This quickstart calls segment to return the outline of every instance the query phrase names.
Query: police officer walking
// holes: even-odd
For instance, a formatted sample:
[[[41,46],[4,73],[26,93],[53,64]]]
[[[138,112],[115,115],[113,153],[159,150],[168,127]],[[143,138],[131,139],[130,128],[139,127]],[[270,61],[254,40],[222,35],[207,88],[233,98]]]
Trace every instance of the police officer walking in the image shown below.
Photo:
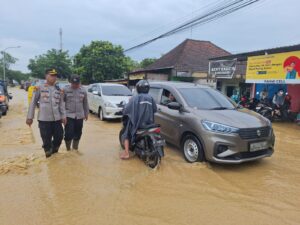
[[[40,133],[43,143],[43,147],[47,158],[53,154],[57,153],[61,144],[63,137],[63,128],[62,123],[66,125],[66,116],[65,111],[64,96],[63,92],[55,85],[57,78],[57,73],[55,69],[47,69],[45,73],[46,75],[46,83],[42,85],[35,88],[29,108],[27,117],[26,124],[30,126],[32,125],[36,107],[39,102],[39,109],[38,118]]]
[[[65,127],[65,141],[67,150],[70,150],[72,144],[72,149],[78,150],[79,143],[82,133],[83,123],[83,119],[87,120],[88,118],[89,109],[86,90],[81,86],[80,81],[80,77],[77,75],[72,75],[70,79],[71,86],[70,84],[64,88],[64,94],[65,92],[64,98],[66,106],[67,123]]]

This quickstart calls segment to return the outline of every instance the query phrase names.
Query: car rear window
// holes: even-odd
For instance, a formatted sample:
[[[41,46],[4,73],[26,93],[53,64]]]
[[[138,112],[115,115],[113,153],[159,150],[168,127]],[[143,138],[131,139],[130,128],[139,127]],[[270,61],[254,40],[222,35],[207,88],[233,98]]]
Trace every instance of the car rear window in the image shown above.
[[[211,88],[181,88],[179,90],[181,94],[189,106],[193,108],[202,109],[212,110],[225,109],[234,109],[235,107],[234,105],[226,96],[222,94],[218,91]]]
[[[4,90],[3,86],[0,85],[0,95],[3,95],[4,94]]]
[[[132,96],[132,93],[131,92],[127,87],[123,86],[102,86],[102,91],[103,95],[110,96]]]

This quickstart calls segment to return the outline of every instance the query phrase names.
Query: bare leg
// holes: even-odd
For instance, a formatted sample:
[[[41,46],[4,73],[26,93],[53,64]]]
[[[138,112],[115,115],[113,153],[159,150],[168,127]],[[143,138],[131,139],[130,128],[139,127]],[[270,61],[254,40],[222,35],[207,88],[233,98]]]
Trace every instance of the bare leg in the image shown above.
[[[120,158],[123,159],[128,159],[129,157],[129,140],[127,139],[124,141],[124,145],[125,149],[123,153],[121,154]]]

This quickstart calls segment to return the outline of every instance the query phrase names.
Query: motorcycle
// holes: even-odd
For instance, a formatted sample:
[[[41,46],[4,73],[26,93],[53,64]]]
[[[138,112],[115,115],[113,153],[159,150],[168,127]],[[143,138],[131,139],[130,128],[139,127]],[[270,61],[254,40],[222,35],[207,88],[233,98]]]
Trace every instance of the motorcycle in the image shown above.
[[[256,112],[263,116],[271,121],[273,120],[273,118],[272,114],[273,110],[271,106],[268,104],[260,102],[257,106],[256,108]]]
[[[160,126],[155,124],[154,124],[142,129],[138,130],[135,137],[134,143],[130,143],[130,151],[134,152],[147,166],[153,169],[157,167],[160,163],[161,159],[164,155],[164,150],[165,140],[161,137],[160,132]],[[123,126],[119,134],[119,140],[122,148],[124,149],[124,146],[122,142],[122,136],[125,130],[127,123],[127,117],[123,116],[122,120],[123,122]]]
[[[290,112],[289,107],[290,109],[290,100],[286,99],[283,105],[280,109],[273,109],[270,104],[265,103],[263,102],[259,103],[257,107],[256,108],[256,112],[260,114],[271,121],[292,121],[293,119]]]

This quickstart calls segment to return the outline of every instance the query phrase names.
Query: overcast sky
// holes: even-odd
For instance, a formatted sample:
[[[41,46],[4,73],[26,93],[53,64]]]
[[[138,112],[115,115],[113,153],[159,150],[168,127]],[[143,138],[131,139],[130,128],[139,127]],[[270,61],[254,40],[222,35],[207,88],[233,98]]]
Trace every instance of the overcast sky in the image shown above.
[[[88,44],[93,40],[108,40],[115,44],[121,44],[125,49],[151,38],[167,30],[171,27],[195,16],[202,14],[212,4],[221,0],[154,0],[148,1],[138,0],[33,0],[1,0],[0,11],[0,51],[7,47],[21,45],[21,49],[11,49],[7,51],[20,60],[12,68],[26,72],[29,59],[43,53],[52,48],[59,48],[59,27],[63,28],[63,49],[69,51],[71,55],[75,55],[83,44]],[[300,4],[300,0],[263,0],[258,3],[222,18],[216,21],[158,41],[138,50],[128,53],[129,56],[136,60],[140,60],[146,57],[159,57],[183,41],[187,38],[210,41],[230,52],[235,53],[296,44],[300,44],[300,29],[298,29],[298,19]]]

